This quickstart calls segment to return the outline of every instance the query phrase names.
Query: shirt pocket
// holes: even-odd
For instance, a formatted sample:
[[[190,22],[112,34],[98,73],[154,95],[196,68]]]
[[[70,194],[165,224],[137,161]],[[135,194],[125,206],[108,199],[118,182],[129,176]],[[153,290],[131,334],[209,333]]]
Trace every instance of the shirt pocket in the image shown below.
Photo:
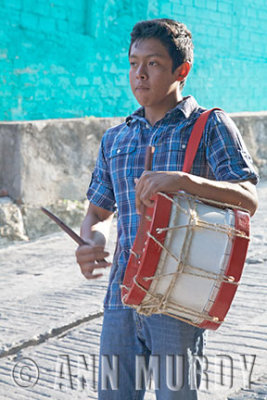
[[[114,181],[119,181],[127,179],[131,175],[133,175],[133,167],[137,144],[133,143],[131,144],[121,144],[118,146],[113,146],[107,157],[108,159],[110,171],[111,179]]]

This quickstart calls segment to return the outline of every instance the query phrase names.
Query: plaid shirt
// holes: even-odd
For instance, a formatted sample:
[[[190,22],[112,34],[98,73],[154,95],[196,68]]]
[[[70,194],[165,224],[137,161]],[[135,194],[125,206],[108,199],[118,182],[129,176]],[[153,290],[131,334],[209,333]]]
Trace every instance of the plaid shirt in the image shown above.
[[[121,301],[120,290],[129,255],[138,229],[139,217],[136,213],[135,202],[135,186],[134,179],[139,178],[144,170],[145,154],[148,145],[153,145],[155,149],[153,159],[152,170],[165,171],[182,170],[186,147],[195,121],[205,109],[200,107],[192,96],[188,96],[152,127],[144,117],[144,108],[140,108],[125,120],[127,121],[106,131],[102,139],[98,157],[87,194],[89,201],[98,206],[111,211],[118,210],[118,242],[110,274],[109,284],[104,306],[111,309],[126,308]],[[234,181],[241,181],[251,179],[256,183],[258,179],[251,160],[238,129],[230,118],[221,111],[214,111],[209,118],[195,158],[191,173],[200,176],[213,180]]]

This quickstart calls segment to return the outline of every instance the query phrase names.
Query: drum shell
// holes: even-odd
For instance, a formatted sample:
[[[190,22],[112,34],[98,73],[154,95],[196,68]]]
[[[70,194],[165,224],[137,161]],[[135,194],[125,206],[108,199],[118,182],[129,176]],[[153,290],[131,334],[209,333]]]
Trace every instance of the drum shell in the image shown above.
[[[137,235],[127,267],[122,287],[122,299],[124,304],[134,307],[140,312],[149,315],[153,313],[163,313],[185,321],[202,328],[217,329],[225,318],[233,299],[242,273],[249,241],[249,213],[240,210],[218,207],[205,203],[185,194],[181,194],[177,196],[157,194],[155,198],[154,207],[146,209],[146,215],[143,215]],[[164,290],[169,290],[166,274],[172,273],[177,270],[177,266],[183,257],[178,251],[185,250],[186,244],[176,252],[176,242],[185,241],[182,233],[183,228],[178,229],[177,237],[170,238],[173,234],[171,230],[159,231],[158,228],[173,228],[172,224],[178,224],[183,225],[185,218],[180,215],[172,217],[177,212],[177,208],[172,201],[179,201],[178,214],[184,214],[179,208],[195,215],[196,219],[192,224],[192,216],[189,230],[193,231],[187,259],[188,265],[176,276],[177,280],[167,298],[162,301],[165,295]],[[164,266],[164,257],[168,263],[174,263],[166,255],[165,248],[171,244],[171,250],[179,260],[174,267]],[[222,254],[217,257],[216,254],[219,244],[215,245],[214,240],[220,242],[224,248]],[[211,225],[210,229],[197,225],[198,218]],[[221,282],[219,278],[210,279],[212,274],[226,277]],[[159,309],[153,308],[154,299],[161,304]],[[201,317],[192,317],[191,313],[201,313]],[[225,232],[220,232],[219,226],[225,226]],[[200,263],[201,275],[198,270],[196,263]],[[153,278],[161,273],[161,280]],[[153,291],[152,304],[148,303]],[[189,312],[180,311],[185,307]],[[217,265],[213,267],[212,258]],[[209,293],[205,299],[207,290]],[[203,274],[208,276],[203,278]],[[228,281],[229,276],[232,281]]]

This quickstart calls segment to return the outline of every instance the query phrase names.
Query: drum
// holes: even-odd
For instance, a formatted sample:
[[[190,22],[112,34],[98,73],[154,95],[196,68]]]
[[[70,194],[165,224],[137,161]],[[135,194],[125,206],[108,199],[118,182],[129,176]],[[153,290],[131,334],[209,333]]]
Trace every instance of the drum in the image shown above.
[[[134,244],[129,259],[121,289],[123,303],[136,309],[139,313],[149,316],[155,313],[165,314],[202,328],[215,330],[221,325],[230,307],[240,280],[246,256],[249,240],[249,232],[250,218],[247,211],[233,208],[221,203],[199,198],[181,192],[177,195],[158,193],[154,198],[154,207],[146,209],[142,217]]]

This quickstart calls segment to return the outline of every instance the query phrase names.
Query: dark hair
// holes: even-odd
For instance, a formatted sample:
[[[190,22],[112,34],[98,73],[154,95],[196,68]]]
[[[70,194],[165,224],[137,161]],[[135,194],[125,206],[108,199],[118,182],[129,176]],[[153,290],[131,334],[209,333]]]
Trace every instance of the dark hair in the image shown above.
[[[176,68],[185,62],[193,63],[193,51],[192,34],[183,23],[171,19],[164,18],[160,19],[155,19],[146,21],[142,21],[135,24],[131,33],[131,41],[128,54],[130,55],[131,48],[134,42],[152,38],[158,39],[166,47],[173,62],[172,72],[174,72]],[[180,82],[180,88],[183,88],[185,83],[185,79]]]

